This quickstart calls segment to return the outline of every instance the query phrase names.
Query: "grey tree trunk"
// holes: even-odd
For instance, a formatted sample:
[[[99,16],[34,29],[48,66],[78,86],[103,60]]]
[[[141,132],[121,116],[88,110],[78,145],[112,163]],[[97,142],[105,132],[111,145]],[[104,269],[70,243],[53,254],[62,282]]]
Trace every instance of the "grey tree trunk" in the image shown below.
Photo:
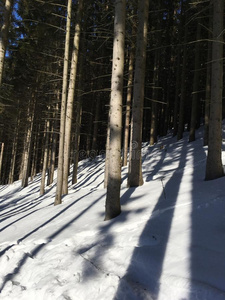
[[[57,119],[58,117],[58,112],[59,110],[58,103],[56,103],[54,115],[54,118],[52,132],[52,140],[51,155],[49,169],[48,180],[47,185],[51,185],[53,182],[54,178],[54,174],[56,158],[56,153],[57,137],[57,133],[56,133],[58,121]],[[57,95],[58,99],[60,94],[60,93],[58,90]]]
[[[146,56],[147,38],[148,26],[149,4],[149,0],[139,0],[138,13],[138,26],[137,30],[136,53],[135,71],[134,78],[133,100],[132,109],[131,136],[130,151],[130,156],[128,180],[128,186],[133,187],[138,186],[143,184],[142,171],[142,157],[141,153],[142,141],[142,133],[143,111],[144,94],[145,74]]]
[[[69,54],[70,34],[71,18],[72,0],[68,0],[67,11],[67,19],[66,30],[65,45],[64,58],[63,77],[63,81],[62,94],[61,105],[60,126],[59,150],[58,159],[57,183],[56,194],[54,204],[55,205],[61,204],[62,200],[61,199],[62,194],[63,176],[64,154],[64,144],[65,130],[66,106],[67,88],[68,68]]]
[[[49,143],[49,139],[50,121],[48,120],[46,120],[46,127],[45,144],[44,155],[43,162],[42,173],[40,189],[40,195],[43,195],[45,192],[45,184],[46,174],[48,162]]]
[[[108,179],[105,212],[105,220],[111,219],[119,215],[121,211],[120,202],[121,171],[121,144],[122,122],[122,107],[123,85],[124,61],[125,28],[125,14],[126,0],[116,0],[115,3],[114,35],[113,52],[111,87],[110,110],[109,127],[110,125],[109,146],[109,155],[110,159],[108,162]]]
[[[33,99],[33,103],[30,105],[33,105],[33,107],[29,108],[28,113],[28,125],[26,137],[22,164],[23,164],[22,175],[22,184],[21,184],[23,188],[27,186],[28,186],[29,169],[30,163],[30,159],[31,145],[33,128],[34,120],[35,107],[35,103],[34,94],[32,97]]]
[[[80,42],[81,24],[81,19],[83,7],[83,0],[79,0],[78,4],[76,24],[75,27],[75,31],[73,43],[73,48],[71,64],[69,85],[67,101],[66,115],[65,124],[65,128],[64,151],[64,157],[63,180],[63,194],[68,194],[68,177],[69,173],[70,155],[71,135],[71,131],[73,112],[73,107],[75,90],[76,78],[78,63],[79,46]]]
[[[20,117],[20,113],[17,119],[16,126],[16,127],[14,131],[14,135],[13,142],[11,158],[10,169],[9,174],[8,183],[11,184],[14,182],[14,175],[15,169],[16,157],[18,142],[19,131]]]
[[[206,167],[206,174],[205,179],[210,180],[218,178],[224,176],[221,156],[222,138],[222,104],[223,82],[223,24],[224,4],[224,0],[213,0],[213,34],[212,57],[212,66],[211,89],[210,119],[209,124],[209,136],[208,153]]]
[[[191,118],[190,130],[189,135],[189,142],[195,141],[195,133],[197,122],[198,113],[199,101],[199,89],[200,63],[200,48],[201,26],[199,22],[198,21],[197,28],[196,40],[195,53],[195,67],[193,83],[192,103]]]
[[[5,55],[7,45],[8,41],[8,34],[10,23],[11,15],[13,4],[13,0],[6,0],[5,3],[3,18],[3,24],[1,28],[0,37],[0,87],[2,83],[3,72]]]
[[[127,92],[126,107],[125,124],[124,133],[123,152],[123,156],[122,165],[125,166],[127,165],[128,148],[129,142],[130,125],[131,105],[132,100],[133,80],[134,60],[135,52],[135,48],[134,45],[131,49],[129,61],[128,79],[127,88]]]

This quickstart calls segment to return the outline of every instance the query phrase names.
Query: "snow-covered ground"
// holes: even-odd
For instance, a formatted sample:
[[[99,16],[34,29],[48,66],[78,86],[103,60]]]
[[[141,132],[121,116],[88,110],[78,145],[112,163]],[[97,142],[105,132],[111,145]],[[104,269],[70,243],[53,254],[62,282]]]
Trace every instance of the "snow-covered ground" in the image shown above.
[[[202,146],[202,131],[198,130],[196,142],[188,143],[187,135],[179,142],[170,136],[163,138],[154,146],[143,145],[143,164],[144,186],[128,189],[126,186],[127,168],[123,168],[121,194],[122,214],[111,221],[104,221],[105,191],[103,187],[104,171],[104,157],[98,157],[93,161],[83,160],[79,166],[78,183],[70,187],[68,195],[63,198],[63,204],[54,207],[55,184],[48,188],[44,196],[39,196],[40,175],[24,189],[20,189],[20,181],[8,186],[0,186],[0,299],[41,300],[108,300],[112,299],[123,300],[140,300],[144,299],[165,300],[225,300],[225,177],[212,181],[204,181],[207,147]]]

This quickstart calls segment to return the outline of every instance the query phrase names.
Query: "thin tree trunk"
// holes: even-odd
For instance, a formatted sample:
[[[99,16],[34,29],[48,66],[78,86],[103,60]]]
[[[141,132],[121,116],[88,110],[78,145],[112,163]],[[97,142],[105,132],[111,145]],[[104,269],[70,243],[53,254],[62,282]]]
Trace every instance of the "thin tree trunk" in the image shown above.
[[[136,47],[132,46],[129,59],[128,81],[127,86],[127,92],[126,107],[125,124],[124,133],[123,152],[123,156],[122,165],[124,166],[128,165],[127,164],[128,147],[129,141],[130,125],[131,105],[132,100],[133,80],[134,60],[135,52],[135,48]]]
[[[55,205],[61,204],[62,200],[61,199],[62,194],[63,176],[64,154],[64,146],[65,130],[66,108],[67,86],[68,70],[69,52],[70,32],[71,20],[72,0],[68,0],[67,11],[66,36],[65,39],[64,64],[63,71],[63,81],[62,94],[61,105],[60,126],[59,151],[58,160],[57,184],[56,193],[54,204]]]
[[[185,25],[184,45],[183,48],[183,61],[182,65],[181,84],[181,92],[179,108],[179,119],[177,136],[177,140],[179,140],[183,138],[184,124],[184,111],[185,107],[186,91],[186,69],[187,51],[187,44],[186,46],[187,38],[187,25]]]
[[[97,146],[98,132],[99,124],[100,110],[101,100],[98,96],[95,110],[94,121],[93,136],[92,143],[91,158],[94,159],[96,157],[97,153]]]
[[[142,132],[143,112],[144,92],[145,76],[146,58],[147,36],[148,25],[149,5],[149,0],[139,0],[138,15],[138,27],[137,31],[136,54],[135,70],[134,79],[133,99],[132,112],[131,134],[130,153],[130,158],[128,180],[128,186],[133,187],[138,186],[143,184],[142,171],[142,157],[141,153],[142,143]]]
[[[33,180],[37,173],[37,167],[38,155],[38,151],[40,139],[40,124],[36,124],[36,129],[37,127],[34,139],[33,152],[33,156],[31,170],[31,181]]]
[[[205,103],[205,107],[204,124],[204,140],[203,144],[204,146],[208,145],[209,131],[209,125],[210,109],[210,105],[211,87],[211,70],[212,52],[212,43],[210,40],[212,37],[211,31],[210,29],[208,35],[209,42],[208,43],[207,58],[207,62],[206,69],[207,67],[206,82]],[[212,20],[211,16],[208,23],[211,24]],[[211,25],[210,28],[211,29]]]
[[[121,171],[121,145],[122,123],[122,107],[123,85],[124,59],[125,30],[125,12],[126,0],[119,0],[115,2],[114,36],[112,72],[111,85],[110,114],[109,124],[110,128],[109,153],[110,159],[108,163],[108,180],[106,198],[105,216],[105,220],[111,219],[119,215],[121,211],[120,202]]]
[[[2,141],[1,145],[0,160],[0,180],[1,178],[2,169],[3,159],[4,147],[4,143]]]
[[[70,153],[71,135],[71,131],[73,111],[74,96],[75,90],[76,78],[78,62],[79,46],[80,42],[81,22],[82,13],[83,7],[83,0],[79,0],[78,4],[77,17],[75,28],[75,32],[74,36],[73,45],[72,59],[71,63],[70,78],[68,93],[66,113],[65,128],[64,151],[64,157],[63,180],[63,194],[68,194],[68,177],[69,173]]]
[[[29,112],[28,126],[27,133],[26,137],[25,144],[23,159],[23,164],[22,179],[22,183],[21,183],[23,188],[27,186],[28,186],[29,169],[30,163],[30,156],[32,136],[34,120],[35,107],[35,103],[34,94],[32,97],[33,99],[33,103],[30,105],[33,105]]]
[[[105,162],[104,179],[104,188],[107,188],[108,183],[108,179],[109,165],[109,150],[110,134],[110,128],[109,123],[110,117],[108,112],[108,123],[107,130],[106,143],[106,147]]]
[[[16,126],[14,133],[14,136],[12,150],[11,159],[9,175],[8,179],[8,183],[11,184],[14,182],[14,175],[15,169],[16,157],[18,142],[19,131],[20,117],[20,113],[17,119]]]
[[[157,141],[158,120],[158,103],[154,101],[153,101],[151,106],[152,110],[151,114],[151,118],[150,137],[150,145],[154,145]],[[152,97],[153,100],[157,100],[158,96],[158,82],[159,76],[158,72],[159,66],[159,53],[155,52],[155,60],[154,67],[153,84],[154,82]]]
[[[73,169],[72,180],[72,184],[78,183],[77,182],[78,163],[79,161],[79,153],[80,135],[80,131],[82,115],[82,103],[81,96],[78,96],[77,102],[76,113],[76,123],[75,127],[74,146],[74,154],[73,163],[74,161]]]
[[[198,114],[199,98],[199,92],[198,94],[199,88],[199,80],[200,70],[199,72],[200,66],[200,41],[201,29],[200,24],[198,21],[197,28],[196,42],[195,51],[195,66],[194,77],[193,86],[192,101],[191,120],[189,136],[189,142],[195,141],[195,133],[197,121]]]
[[[3,24],[1,28],[0,37],[0,87],[2,83],[3,72],[5,55],[7,45],[8,41],[8,34],[10,23],[11,15],[13,4],[13,0],[5,0],[4,14],[3,17]]]
[[[222,138],[222,104],[223,82],[223,24],[224,4],[224,0],[214,0],[213,5],[213,35],[212,58],[212,67],[211,90],[210,119],[209,126],[209,136],[208,153],[206,167],[206,175],[205,179],[210,180],[218,178],[224,176],[221,156]]]
[[[45,138],[44,155],[43,162],[42,173],[41,180],[40,191],[40,195],[43,195],[45,192],[45,184],[46,174],[48,162],[48,157],[49,139],[50,121],[48,120],[46,120],[46,133]]]
[[[56,131],[57,131],[58,118],[59,106],[57,102],[56,105],[54,115],[54,119],[52,133],[52,141],[51,154],[49,170],[48,179],[47,185],[51,185],[53,183],[54,177],[55,164],[56,158],[56,153],[57,139],[57,135]],[[59,97],[60,93],[58,90],[57,96]]]

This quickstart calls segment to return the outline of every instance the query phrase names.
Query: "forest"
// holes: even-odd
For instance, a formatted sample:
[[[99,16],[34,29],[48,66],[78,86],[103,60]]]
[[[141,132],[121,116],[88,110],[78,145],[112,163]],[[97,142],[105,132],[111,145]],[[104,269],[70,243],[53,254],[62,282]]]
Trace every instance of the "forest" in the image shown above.
[[[68,194],[68,184],[76,184],[77,178],[78,162],[84,159],[94,160],[98,155],[105,155],[105,174],[106,202],[105,221],[115,217],[121,213],[120,200],[121,166],[129,165],[127,187],[136,187],[143,184],[142,171],[142,143],[155,144],[159,138],[171,133],[179,142],[188,131],[190,144],[196,140],[196,131],[202,124],[204,128],[204,140],[202,147],[208,145],[208,152],[205,170],[205,180],[212,180],[224,176],[221,156],[222,138],[222,119],[225,115],[223,103],[223,69],[224,1],[152,0],[127,1],[123,0],[98,0],[94,1],[74,0],[3,0],[0,4],[0,135],[0,184],[5,185],[20,180],[23,189],[41,172],[40,195],[45,193],[46,186],[51,186],[55,169],[57,169],[57,186],[54,205],[62,203],[62,195]],[[71,170],[72,182],[67,181]]]

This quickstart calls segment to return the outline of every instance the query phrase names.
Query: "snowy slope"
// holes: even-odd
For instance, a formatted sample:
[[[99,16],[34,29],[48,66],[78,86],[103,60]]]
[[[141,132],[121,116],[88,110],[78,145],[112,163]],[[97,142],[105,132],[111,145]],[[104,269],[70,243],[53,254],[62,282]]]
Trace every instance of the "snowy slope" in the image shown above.
[[[69,194],[63,198],[63,204],[54,207],[55,183],[49,188],[44,196],[39,197],[40,175],[24,189],[20,189],[20,181],[8,186],[0,186],[0,299],[41,300],[95,300],[107,300],[111,299],[126,300],[152,299],[157,300],[221,300],[225,298],[225,178],[206,182],[204,180],[207,147],[202,147],[202,130],[197,132],[197,140],[192,143],[187,143],[187,136],[180,142],[170,136],[163,138],[154,146],[143,145],[143,173],[145,182],[142,187],[127,189],[126,184],[127,168],[123,168],[122,176],[123,180],[121,191],[122,214],[111,221],[104,222],[105,191],[103,187],[104,171],[104,157],[97,157],[95,161],[82,161],[79,166],[78,183],[70,187]]]

